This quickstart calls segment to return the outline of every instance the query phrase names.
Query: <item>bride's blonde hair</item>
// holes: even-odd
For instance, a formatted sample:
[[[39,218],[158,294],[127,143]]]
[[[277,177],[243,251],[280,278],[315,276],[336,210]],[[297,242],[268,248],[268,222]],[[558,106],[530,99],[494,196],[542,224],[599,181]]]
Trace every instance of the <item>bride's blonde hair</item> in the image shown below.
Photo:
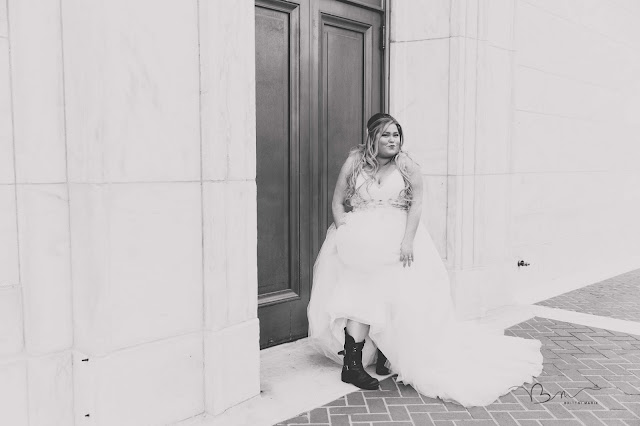
[[[406,152],[402,150],[404,140],[402,128],[396,119],[388,114],[380,113],[376,113],[368,120],[367,127],[367,136],[365,141],[352,149],[349,155],[354,157],[352,164],[352,169],[347,178],[347,187],[345,201],[348,205],[351,205],[351,199],[357,196],[356,180],[359,174],[364,170],[368,176],[365,182],[367,186],[372,184],[375,175],[380,167],[377,159],[378,149],[378,142],[382,134],[387,127],[392,124],[396,124],[400,138],[400,150],[393,158],[399,171],[403,178],[405,185],[404,189],[399,193],[399,199],[404,202],[408,208],[411,204],[413,189],[409,177],[408,166],[413,160]]]

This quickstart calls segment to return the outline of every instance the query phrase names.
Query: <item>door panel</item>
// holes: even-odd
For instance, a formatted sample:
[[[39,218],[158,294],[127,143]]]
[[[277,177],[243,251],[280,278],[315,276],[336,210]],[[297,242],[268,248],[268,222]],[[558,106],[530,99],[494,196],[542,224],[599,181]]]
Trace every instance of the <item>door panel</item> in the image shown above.
[[[256,7],[256,35],[256,80],[256,130],[260,140],[257,145],[258,207],[258,269],[259,295],[262,302],[267,298],[273,299],[275,294],[293,296],[299,294],[299,280],[297,276],[297,257],[291,256],[297,252],[298,206],[298,148],[299,124],[292,112],[297,111],[298,94],[297,85],[299,74],[299,51],[297,47],[299,35],[299,8],[290,8],[285,5],[284,10],[275,10],[265,7]]]
[[[330,203],[339,170],[350,148],[363,141],[365,122],[371,113],[383,110],[382,50],[380,44],[384,16],[378,5],[384,0],[357,1],[317,0],[256,0],[256,103],[258,218],[258,291],[261,348],[306,336],[308,327],[306,310],[310,294],[313,263],[331,220]]]
[[[306,309],[309,297],[308,275],[301,272],[301,268],[308,268],[308,236],[300,231],[300,221],[304,220],[301,215],[302,201],[300,190],[302,177],[300,173],[301,160],[300,145],[309,146],[308,131],[301,133],[301,128],[308,127],[308,99],[301,103],[300,86],[308,83],[308,66],[304,63],[308,58],[308,9],[304,5],[275,0],[256,1],[255,17],[256,41],[256,111],[257,159],[256,163],[258,247],[258,301],[261,330],[260,345],[264,347],[302,337],[306,328],[306,316],[301,320],[303,331],[292,325],[292,316],[300,317],[300,311]]]

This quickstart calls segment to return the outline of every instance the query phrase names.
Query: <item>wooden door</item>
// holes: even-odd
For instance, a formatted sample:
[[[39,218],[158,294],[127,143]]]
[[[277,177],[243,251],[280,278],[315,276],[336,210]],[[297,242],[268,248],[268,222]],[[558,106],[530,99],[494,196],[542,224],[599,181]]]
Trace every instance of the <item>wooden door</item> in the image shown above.
[[[328,226],[332,221],[330,210],[331,197],[340,167],[351,147],[362,141],[366,119],[372,113],[383,110],[383,52],[382,48],[384,15],[382,6],[363,5],[364,1],[310,0],[256,0],[255,16],[256,40],[256,92],[258,259],[258,294],[260,326],[260,344],[262,348],[304,337],[308,328],[306,312],[311,290],[312,267]]]

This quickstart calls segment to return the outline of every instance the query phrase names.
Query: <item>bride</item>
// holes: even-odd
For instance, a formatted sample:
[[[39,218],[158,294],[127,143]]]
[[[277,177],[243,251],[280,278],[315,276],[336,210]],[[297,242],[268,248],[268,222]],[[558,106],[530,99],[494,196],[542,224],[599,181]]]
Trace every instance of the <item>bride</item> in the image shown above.
[[[377,113],[368,120],[366,142],[353,149],[341,169],[333,196],[332,209],[334,219],[314,265],[311,299],[308,307],[309,337],[315,348],[342,365],[342,380],[363,389],[377,389],[378,380],[370,376],[363,368],[375,361],[378,375],[397,374],[397,380],[410,385],[425,396],[469,406],[485,406],[542,372],[541,341],[507,336],[484,327],[456,320],[450,295],[448,274],[426,228],[420,222],[423,193],[422,175],[419,166],[402,150],[403,138],[401,125],[388,114]]]

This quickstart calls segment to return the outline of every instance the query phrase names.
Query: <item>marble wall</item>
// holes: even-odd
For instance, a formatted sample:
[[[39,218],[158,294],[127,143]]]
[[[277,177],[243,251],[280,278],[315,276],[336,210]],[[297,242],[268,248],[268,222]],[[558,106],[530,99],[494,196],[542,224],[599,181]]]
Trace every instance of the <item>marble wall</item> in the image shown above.
[[[578,2],[541,0],[521,0],[516,3],[514,16],[515,50],[513,77],[513,133],[511,151],[511,249],[513,257],[524,258],[531,265],[521,271],[515,283],[520,301],[531,301],[638,267],[640,262],[640,228],[636,219],[640,214],[640,173],[638,169],[640,126],[640,55],[640,30],[636,24],[640,16],[640,8],[637,2],[591,0]]]
[[[426,185],[425,222],[450,273],[453,294],[460,317],[476,317],[504,304],[532,302],[640,266],[640,243],[629,235],[640,235],[636,220],[640,208],[637,163],[640,153],[636,140],[640,133],[638,76],[640,34],[633,22],[640,16],[640,8],[632,1],[473,0],[411,1],[391,0],[391,29],[390,112],[399,118],[407,135],[407,147],[421,163]],[[519,269],[519,259],[530,264]]]
[[[259,358],[257,308],[256,244],[254,36],[253,1],[222,3],[211,0],[84,1],[10,0],[0,6],[0,272],[0,399],[10,402],[11,410],[0,410],[0,424],[24,425],[55,424],[131,425],[172,423],[207,411],[214,414],[259,393]]]

